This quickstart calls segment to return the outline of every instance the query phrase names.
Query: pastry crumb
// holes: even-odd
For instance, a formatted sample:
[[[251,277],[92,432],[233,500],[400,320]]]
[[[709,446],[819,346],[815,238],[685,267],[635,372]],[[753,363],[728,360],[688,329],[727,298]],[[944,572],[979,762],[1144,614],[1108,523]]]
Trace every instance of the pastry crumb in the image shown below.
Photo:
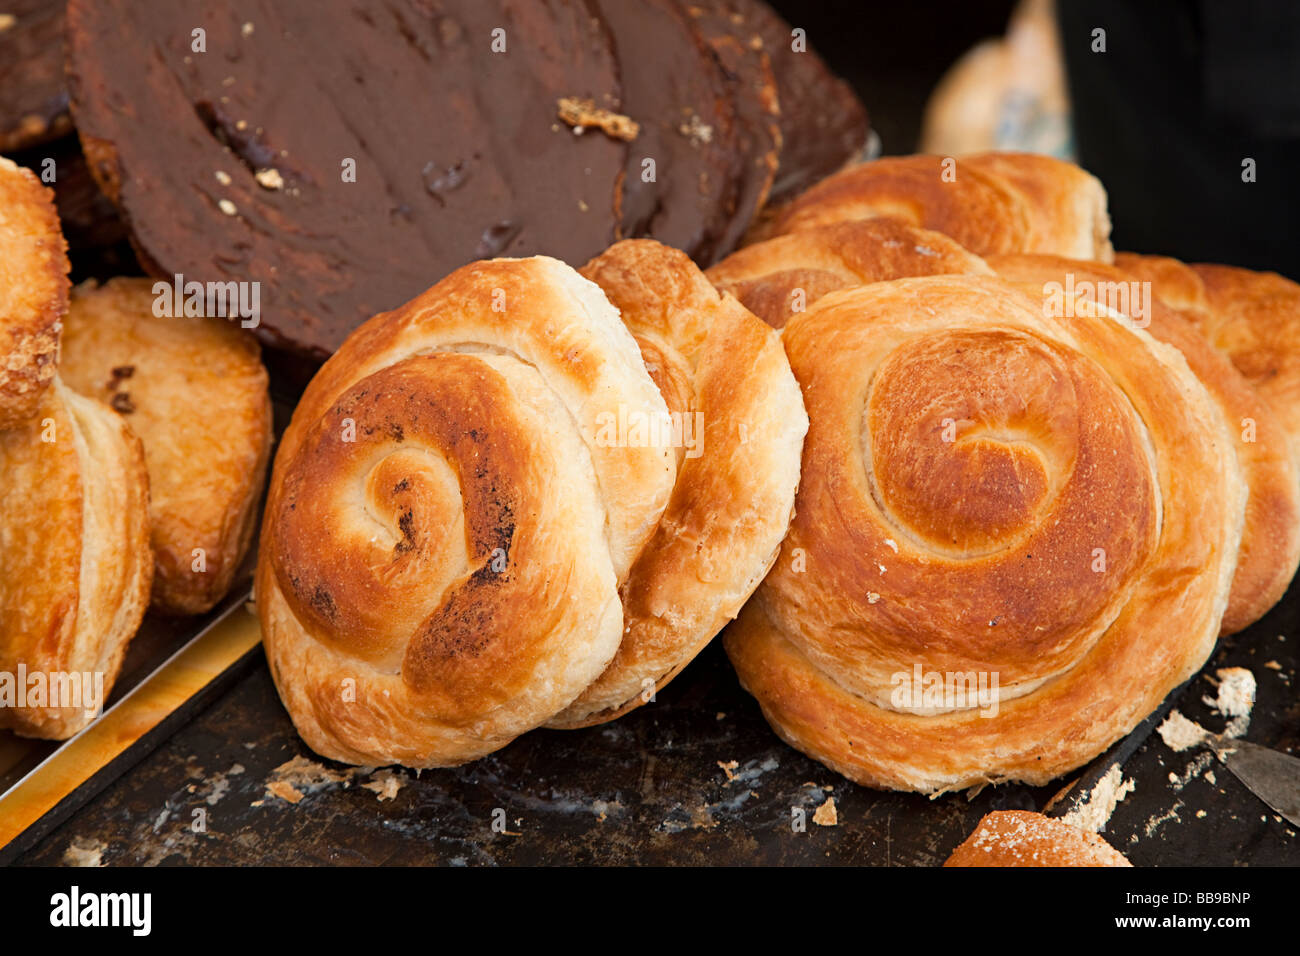
[[[255,175],[255,179],[262,187],[273,190],[279,190],[284,188],[284,181],[279,171],[273,168],[266,168],[258,171]]]
[[[265,782],[265,797],[252,805],[257,806],[264,805],[267,798],[277,798],[296,805],[307,795],[334,785],[350,786],[354,778],[372,772],[366,768],[352,768],[341,773],[309,759],[299,756],[277,766]]]
[[[590,128],[599,129],[611,138],[627,142],[635,140],[639,134],[640,125],[629,117],[596,106],[592,100],[569,97],[562,97],[557,102],[557,116],[564,123],[573,128],[575,133]]]
[[[267,791],[268,795],[281,799],[292,804],[297,804],[302,800],[304,795],[291,784],[285,781],[277,780],[267,784]]]
[[[1061,821],[1091,833],[1103,833],[1116,807],[1127,795],[1135,790],[1136,784],[1132,779],[1122,779],[1121,767],[1117,764],[1110,767],[1107,773],[1086,796],[1084,801],[1062,816]]]
[[[1253,707],[1256,691],[1256,682],[1254,676],[1249,670],[1239,667],[1217,669],[1216,674],[1220,681],[1217,698],[1215,702],[1216,709],[1226,717],[1241,717],[1249,715]]]
[[[1157,728],[1157,732],[1165,744],[1174,752],[1182,752],[1200,744],[1205,740],[1207,733],[1200,725],[1188,719],[1175,708]]]
[[[63,855],[63,863],[70,866],[83,867],[101,867],[105,865],[102,859],[103,852],[107,849],[105,844],[93,838],[75,837],[65,851]]]
[[[833,797],[828,797],[824,803],[816,809],[813,815],[813,822],[820,826],[829,827],[838,826],[838,817],[836,805]]]
[[[375,792],[379,801],[393,800],[398,792],[405,784],[404,778],[390,770],[382,770],[374,778],[362,784],[362,788]]]

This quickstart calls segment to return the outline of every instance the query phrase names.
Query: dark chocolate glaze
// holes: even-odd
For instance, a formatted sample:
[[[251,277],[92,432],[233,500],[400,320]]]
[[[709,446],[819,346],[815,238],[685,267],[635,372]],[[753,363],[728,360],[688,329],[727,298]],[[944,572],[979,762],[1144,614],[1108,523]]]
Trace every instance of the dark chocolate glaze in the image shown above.
[[[678,0],[596,0],[596,6],[613,35],[623,88],[624,112],[640,124],[640,134],[629,146],[623,189],[621,236],[650,236],[689,253],[706,266],[714,260],[719,241],[734,214],[736,191],[746,162],[741,152],[732,93],[722,68]],[[654,181],[645,182],[645,159],[654,159]]]
[[[674,0],[178,0],[147,4],[122,0],[70,0],[67,17],[68,79],[73,111],[91,171],[126,219],[139,261],[149,273],[194,281],[260,281],[263,341],[313,359],[325,358],[365,319],[409,300],[454,269],[477,258],[547,254],[580,265],[621,237],[648,235],[684,250],[705,267],[732,249],[772,186],[773,162],[784,138],[778,177],[788,185],[810,182],[851,158],[866,134],[862,109],[812,54],[788,54],[788,28],[756,0],[710,0],[699,13]],[[641,132],[630,144],[593,129],[576,132],[557,120],[558,100],[579,98],[635,119]],[[355,161],[356,182],[342,178],[344,160]],[[192,49],[195,29],[205,30],[205,51]],[[642,177],[646,157],[655,159],[655,181]],[[774,100],[794,96],[793,119]],[[773,29],[787,55],[774,51]]]
[[[810,37],[805,52],[794,52],[791,26],[761,0],[734,0],[752,29],[762,38],[763,48],[768,52],[776,79],[781,111],[782,150],[780,166],[768,201],[777,202],[801,191],[862,155],[869,129],[866,111],[851,88],[831,72],[813,49]]]
[[[715,249],[716,257],[727,254],[736,247],[749,224],[766,202],[778,168],[782,145],[779,98],[774,74],[762,41],[746,15],[746,8],[736,0],[692,0],[687,9],[713,51],[730,85],[735,103],[741,152],[745,159],[728,226],[721,236]]]
[[[96,176],[127,217],[141,261],[153,273],[201,281],[260,280],[263,338],[271,344],[323,358],[366,318],[411,299],[463,263],[479,257],[544,253],[581,264],[615,239],[626,145],[591,131],[578,137],[554,117],[558,98],[577,95],[617,111],[622,105],[611,36],[584,0],[464,0],[460,2],[313,0],[174,0],[162,5],[115,0],[73,0],[69,7],[69,80],[77,125]],[[191,50],[191,30],[206,30],[206,53]],[[493,29],[505,29],[506,52],[492,52]],[[343,160],[356,160],[356,182],[342,181]],[[268,189],[266,169],[274,169],[283,185]]]
[[[0,152],[9,152],[48,141],[71,131],[63,66],[63,0],[9,0],[0,4],[0,18],[4,18],[0,32]]]

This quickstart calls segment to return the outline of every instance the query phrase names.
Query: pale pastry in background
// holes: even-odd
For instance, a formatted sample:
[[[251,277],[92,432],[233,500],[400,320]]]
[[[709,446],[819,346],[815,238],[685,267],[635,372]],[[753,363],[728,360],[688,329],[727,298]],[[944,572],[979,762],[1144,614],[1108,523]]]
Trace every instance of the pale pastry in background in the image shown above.
[[[985,40],[970,49],[946,72],[930,96],[924,113],[920,150],[929,154],[954,155],[994,149],[1028,151],[1073,160],[1073,136],[1067,78],[1052,0],[1021,0],[1013,11],[1005,37]]]
[[[152,490],[150,538],[156,561],[152,600],[155,606],[170,613],[193,614],[208,610],[227,593],[239,564],[250,546],[270,452],[273,424],[267,377],[255,339],[236,325],[219,317],[155,317],[152,280],[119,278],[97,287],[93,281],[74,288],[65,324],[60,373],[69,387],[113,406],[143,442]]]
[[[29,422],[54,377],[61,321],[67,308],[69,264],[52,193],[44,187],[33,173],[0,156],[0,431]]]
[[[0,497],[0,673],[12,676],[15,692],[22,673],[28,677],[25,706],[16,698],[0,705],[0,726],[27,736],[65,739],[89,723],[114,684],[129,640],[136,633],[147,606],[153,565],[148,528],[149,490],[143,450],[122,417],[101,403],[74,393],[55,378],[29,424],[0,432],[0,472],[4,477],[4,493]],[[33,698],[35,673],[46,688],[43,701]],[[53,699],[55,684],[63,688],[59,701]]]

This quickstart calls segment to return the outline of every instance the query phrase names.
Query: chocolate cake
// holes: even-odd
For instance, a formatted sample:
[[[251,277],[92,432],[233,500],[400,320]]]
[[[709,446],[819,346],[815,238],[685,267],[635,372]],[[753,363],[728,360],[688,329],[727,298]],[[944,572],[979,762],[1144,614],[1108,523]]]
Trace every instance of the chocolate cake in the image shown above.
[[[650,236],[709,262],[734,212],[736,191],[744,165],[732,92],[719,62],[676,0],[596,0],[595,6],[613,34],[623,88],[623,110],[641,124],[640,136],[629,145],[623,186],[621,237]]]
[[[622,236],[653,236],[709,264],[732,249],[767,196],[780,156],[781,177],[793,181],[851,158],[843,137],[792,154],[816,158],[787,173],[778,99],[783,89],[751,0],[716,0],[689,7],[675,0],[285,0],[177,0],[157,5],[115,0],[72,0],[68,8],[68,81],[74,116],[91,171],[127,221],[140,262],[153,275],[204,282],[259,281],[263,341],[317,359],[327,356],[365,319],[407,301],[462,264],[478,258],[545,254],[584,263]],[[810,52],[791,88],[808,99],[815,76],[836,83]],[[807,134],[811,120],[783,124]],[[833,96],[817,108],[841,108]]]
[[[779,98],[769,56],[737,0],[697,0],[686,8],[710,46],[727,79],[735,105],[740,148],[744,160],[728,226],[718,244],[719,257],[734,249],[750,222],[766,202],[779,165],[782,146]]]
[[[71,131],[63,72],[63,0],[8,0],[0,6],[0,152],[10,152],[48,141]]]
[[[849,85],[834,75],[816,53],[806,35],[797,49],[792,26],[760,0],[734,0],[747,24],[769,55],[776,79],[781,112],[782,151],[780,165],[769,201],[774,203],[786,199],[859,157],[865,146],[869,129],[866,112]]]

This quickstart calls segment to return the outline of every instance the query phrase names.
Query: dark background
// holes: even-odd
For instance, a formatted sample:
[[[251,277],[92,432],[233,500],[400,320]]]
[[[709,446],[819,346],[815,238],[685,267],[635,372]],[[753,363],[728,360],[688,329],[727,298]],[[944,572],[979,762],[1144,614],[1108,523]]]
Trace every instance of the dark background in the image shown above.
[[[1294,237],[1300,202],[1300,2],[1278,0],[1057,0],[1081,165],[1099,177],[1109,192],[1115,249],[1279,271],[1300,280],[1300,244]],[[1014,4],[1000,0],[942,3],[868,3],[846,0],[806,3],[778,0],[774,4],[793,25],[806,28],[810,43],[858,90],[888,155],[916,151],[925,101],[947,67],[978,40],[1003,34]],[[1242,158],[1257,160],[1257,182],[1242,183]],[[1091,52],[1092,29],[1106,29],[1106,53]]]
[[[854,86],[867,109],[872,126],[881,138],[885,154],[915,153],[919,141],[923,111],[932,90],[947,69],[977,41],[1002,35],[1015,4],[1012,0],[957,0],[953,2],[883,3],[860,0],[826,0],[817,3],[795,0],[768,0],[792,26],[806,29],[809,44],[827,61],[834,71]]]

